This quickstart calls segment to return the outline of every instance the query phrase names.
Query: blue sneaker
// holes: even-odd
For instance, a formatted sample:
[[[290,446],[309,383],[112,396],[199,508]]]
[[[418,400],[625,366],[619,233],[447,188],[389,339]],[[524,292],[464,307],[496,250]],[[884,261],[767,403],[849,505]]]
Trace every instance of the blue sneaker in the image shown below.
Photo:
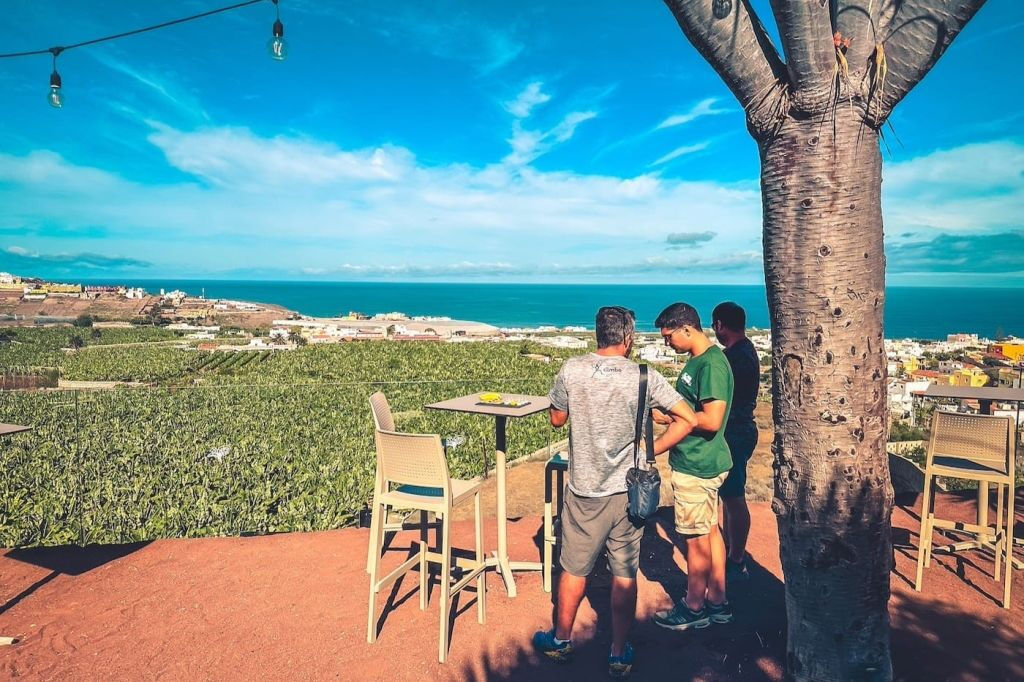
[[[608,673],[610,677],[619,679],[628,677],[630,676],[634,657],[634,652],[632,646],[627,642],[624,647],[621,656],[608,655]]]
[[[564,663],[570,661],[573,651],[571,640],[561,641],[556,640],[554,629],[547,631],[539,631],[534,634],[532,641],[534,648],[556,662]]]
[[[705,604],[706,611],[711,622],[715,624],[722,624],[731,623],[734,619],[733,611],[727,599],[720,604],[714,604],[709,601]]]
[[[697,612],[692,611],[686,606],[684,601],[673,607],[670,611],[657,611],[652,619],[655,624],[666,629],[681,631],[692,629],[702,629],[710,626],[711,620],[705,607]]]

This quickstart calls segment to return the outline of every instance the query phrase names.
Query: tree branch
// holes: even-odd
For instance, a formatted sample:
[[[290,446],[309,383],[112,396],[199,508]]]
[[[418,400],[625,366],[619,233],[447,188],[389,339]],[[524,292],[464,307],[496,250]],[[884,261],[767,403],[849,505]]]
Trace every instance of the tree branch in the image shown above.
[[[967,23],[984,4],[986,0],[904,0],[886,29],[883,42],[888,74],[883,87],[876,86],[877,107],[873,105],[869,108],[868,117],[874,124],[880,125],[897,105],[927,74]]]
[[[780,107],[767,96],[788,82],[785,68],[767,34],[747,0],[663,0],[672,12],[687,38],[716,71],[746,110],[749,124],[756,134],[763,134],[774,127]]]
[[[829,2],[820,0],[770,0],[783,43],[790,80],[793,107],[799,111],[814,114],[824,112],[830,103],[836,58]]]
[[[851,82],[860,82],[869,68],[877,43],[881,41],[882,27],[886,27],[905,0],[831,0],[834,6],[833,13],[834,30],[840,33],[843,38],[850,40],[850,46],[846,53]]]

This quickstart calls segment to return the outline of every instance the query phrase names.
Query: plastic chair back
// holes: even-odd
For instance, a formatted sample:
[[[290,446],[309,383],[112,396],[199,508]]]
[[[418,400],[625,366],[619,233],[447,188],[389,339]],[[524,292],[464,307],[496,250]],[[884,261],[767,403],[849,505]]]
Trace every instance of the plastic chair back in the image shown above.
[[[450,493],[450,484],[447,464],[439,436],[435,434],[409,434],[390,431],[376,430],[378,457],[384,488],[392,484],[440,488],[447,497]]]
[[[933,415],[931,435],[927,455],[927,467],[934,465],[951,468],[958,468],[973,472],[984,471],[1012,476],[1013,470],[1013,459],[1012,422],[1010,418],[1001,416],[969,414],[937,411]]]
[[[385,395],[381,392],[375,392],[369,399],[374,420],[376,430],[391,431],[396,431],[395,423],[389,403]]]

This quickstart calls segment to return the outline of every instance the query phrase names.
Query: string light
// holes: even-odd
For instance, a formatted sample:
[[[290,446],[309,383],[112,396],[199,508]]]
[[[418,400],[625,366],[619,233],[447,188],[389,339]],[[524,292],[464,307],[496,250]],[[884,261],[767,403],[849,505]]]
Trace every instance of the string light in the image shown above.
[[[47,99],[50,106],[59,109],[63,107],[64,101],[64,97],[61,88],[61,78],[56,67],[56,61],[63,48],[59,47],[54,47],[50,49],[53,60],[53,70],[50,77],[50,86]]]
[[[265,0],[245,0],[245,1],[154,25],[89,40],[64,46],[57,46],[43,49],[1,54],[0,59],[32,56],[46,54],[52,54],[53,70],[50,76],[50,85],[47,98],[49,105],[60,110],[63,106],[65,99],[62,89],[61,77],[56,68],[56,60],[60,54],[69,50],[96,44],[160,29],[267,1]],[[287,57],[288,46],[284,38],[284,28],[280,19],[279,0],[270,0],[275,6],[277,17],[272,29],[272,36],[267,46],[274,61],[282,61]]]
[[[283,24],[280,19],[279,5],[277,0],[271,0],[275,6],[277,13],[277,17],[272,28],[272,36],[267,45],[268,50],[272,59],[276,61],[283,61],[287,58],[288,46],[284,38],[284,29]]]

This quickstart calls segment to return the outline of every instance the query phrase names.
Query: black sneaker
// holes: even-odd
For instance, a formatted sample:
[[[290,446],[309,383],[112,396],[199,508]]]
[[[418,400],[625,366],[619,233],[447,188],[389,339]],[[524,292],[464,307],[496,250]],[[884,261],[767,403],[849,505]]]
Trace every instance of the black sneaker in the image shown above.
[[[733,622],[734,616],[731,607],[727,599],[720,604],[714,604],[709,601],[705,603],[705,609],[711,622],[717,624],[723,624]]]
[[[669,611],[660,611],[655,614],[652,620],[656,624],[664,628],[677,631],[683,631],[691,629],[702,629],[710,626],[711,620],[705,607],[696,612],[690,610],[682,601]]]
[[[739,582],[743,582],[749,580],[750,576],[745,560],[738,562],[727,559],[726,564],[726,583],[729,584]]]

